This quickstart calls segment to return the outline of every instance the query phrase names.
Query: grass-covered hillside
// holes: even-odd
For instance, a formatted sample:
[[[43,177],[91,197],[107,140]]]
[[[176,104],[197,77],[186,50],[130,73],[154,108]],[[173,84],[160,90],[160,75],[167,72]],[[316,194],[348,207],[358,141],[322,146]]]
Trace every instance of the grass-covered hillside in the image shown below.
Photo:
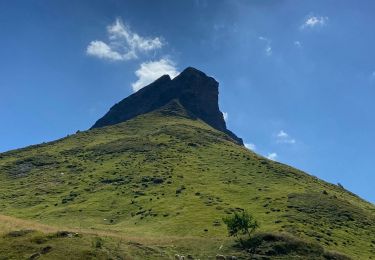
[[[337,251],[354,259],[371,259],[375,254],[375,207],[340,187],[327,183],[293,168],[264,158],[235,143],[225,134],[214,129],[201,121],[190,119],[185,111],[176,102],[160,110],[139,116],[127,122],[83,132],[56,141],[0,154],[0,210],[3,220],[0,225],[0,251],[4,252],[0,259],[30,257],[36,253],[35,259],[63,259],[70,252],[79,252],[83,258],[121,259],[170,258],[177,254],[204,259],[220,254],[247,258],[247,254],[234,247],[233,239],[229,238],[222,218],[236,211],[247,210],[260,222],[259,237],[266,237],[271,233],[273,238],[264,240],[263,248],[272,247],[272,242],[289,241],[298,244],[311,245],[317,253],[311,259],[328,259],[323,250]],[[309,259],[295,247],[295,251],[275,252],[286,259]],[[268,251],[259,249],[258,253],[273,256]],[[61,234],[65,229],[70,232]]]

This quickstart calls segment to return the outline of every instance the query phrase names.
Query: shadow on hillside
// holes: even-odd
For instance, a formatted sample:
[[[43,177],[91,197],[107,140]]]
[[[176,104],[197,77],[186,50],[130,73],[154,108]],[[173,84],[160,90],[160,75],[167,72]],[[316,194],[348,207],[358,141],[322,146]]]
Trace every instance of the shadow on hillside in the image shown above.
[[[314,259],[337,260],[349,260],[350,258],[340,253],[326,250],[323,247],[316,243],[310,242],[282,233],[259,233],[254,235],[251,239],[236,243],[235,246],[239,251],[246,251],[250,259]]]

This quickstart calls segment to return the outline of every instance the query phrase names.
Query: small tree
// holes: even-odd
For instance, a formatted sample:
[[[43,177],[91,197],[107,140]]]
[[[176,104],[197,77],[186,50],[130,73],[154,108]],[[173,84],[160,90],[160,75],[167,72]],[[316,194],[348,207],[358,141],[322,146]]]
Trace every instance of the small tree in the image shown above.
[[[223,217],[223,221],[227,226],[229,236],[234,236],[238,239],[242,246],[243,244],[244,246],[243,240],[240,235],[247,235],[250,240],[251,236],[259,226],[258,222],[256,221],[252,215],[245,211],[240,212],[242,213],[236,212],[235,211],[234,215],[224,218]]]

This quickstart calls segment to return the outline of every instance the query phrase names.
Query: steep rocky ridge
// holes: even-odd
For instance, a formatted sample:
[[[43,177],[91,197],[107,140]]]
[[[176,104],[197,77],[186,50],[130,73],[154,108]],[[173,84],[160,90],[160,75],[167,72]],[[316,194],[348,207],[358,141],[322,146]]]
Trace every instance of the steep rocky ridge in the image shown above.
[[[168,75],[164,75],[152,83],[114,105],[109,111],[92,126],[92,128],[97,128],[124,122],[139,115],[147,113],[157,109],[173,101],[177,101],[188,111],[191,118],[201,119],[214,128],[227,134],[236,142],[242,145],[243,141],[227,129],[225,121],[222,113],[219,109],[218,102],[218,82],[213,78],[208,76],[204,73],[192,67],[188,67],[182,73],[172,80]]]

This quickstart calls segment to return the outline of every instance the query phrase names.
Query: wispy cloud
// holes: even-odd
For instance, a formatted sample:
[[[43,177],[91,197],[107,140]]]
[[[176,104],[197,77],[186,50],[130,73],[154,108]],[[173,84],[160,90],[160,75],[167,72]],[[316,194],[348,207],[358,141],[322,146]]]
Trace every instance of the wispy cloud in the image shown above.
[[[226,122],[227,122],[228,118],[228,113],[227,112],[223,112],[223,117]]]
[[[321,27],[326,25],[329,19],[328,17],[324,16],[319,16],[309,15],[305,20],[301,26],[299,27],[302,29],[318,27]]]
[[[302,48],[302,43],[299,41],[294,41],[294,43],[293,43],[296,47],[301,48]]]
[[[136,33],[131,30],[129,26],[125,25],[120,19],[116,19],[115,23],[107,27],[108,39],[107,43],[100,40],[95,40],[90,42],[86,50],[86,53],[91,56],[94,56],[98,58],[105,59],[113,61],[124,61],[133,59],[137,59],[140,53],[146,53],[153,50],[160,49],[165,44],[163,39],[160,37],[151,38],[149,37],[143,37]]]
[[[278,156],[277,153],[273,152],[271,153],[267,153],[269,154],[265,157],[271,160],[276,160]]]
[[[256,150],[256,145],[252,143],[245,143],[244,146],[248,149],[254,151]]]
[[[294,144],[296,143],[296,140],[292,138],[289,134],[282,130],[280,130],[276,135],[276,141],[277,143]]]
[[[158,78],[166,74],[173,78],[179,74],[177,70],[176,65],[174,62],[167,58],[163,58],[157,61],[152,61],[141,63],[140,68],[134,72],[138,78],[137,82],[132,83],[132,88],[134,92],[138,91],[140,89],[149,84]]]
[[[258,39],[265,42],[266,43],[265,50],[264,48],[265,53],[267,56],[271,56],[272,55],[272,51],[271,42],[268,38],[261,36],[259,37],[258,38]]]

